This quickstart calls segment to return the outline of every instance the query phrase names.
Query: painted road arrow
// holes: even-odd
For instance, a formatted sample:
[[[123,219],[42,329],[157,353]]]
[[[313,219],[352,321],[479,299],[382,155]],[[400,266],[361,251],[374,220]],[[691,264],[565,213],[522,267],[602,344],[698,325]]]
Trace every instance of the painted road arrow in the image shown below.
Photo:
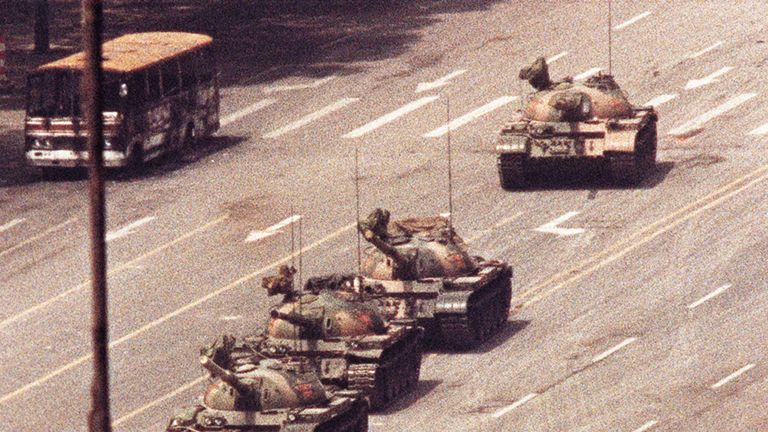
[[[711,84],[719,81],[717,78],[729,72],[734,67],[727,66],[703,78],[699,79],[695,79],[689,80],[685,87],[685,90],[688,90]]]
[[[457,70],[434,81],[430,82],[422,82],[417,85],[416,93],[433,90],[450,84],[450,80],[451,80],[467,72],[466,70]]]
[[[581,234],[586,231],[582,228],[567,228],[559,227],[558,225],[570,219],[579,214],[579,211],[571,211],[535,229],[535,231],[562,236],[568,236]]]

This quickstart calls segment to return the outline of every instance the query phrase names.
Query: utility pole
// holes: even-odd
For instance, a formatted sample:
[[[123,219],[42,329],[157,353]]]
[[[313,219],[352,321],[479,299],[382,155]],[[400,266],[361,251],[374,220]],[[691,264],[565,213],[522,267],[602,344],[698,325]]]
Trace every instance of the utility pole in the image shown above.
[[[34,49],[35,53],[47,53],[50,48],[50,44],[49,31],[50,27],[49,18],[49,5],[48,0],[35,0],[34,31]]]
[[[90,227],[92,284],[92,336],[94,373],[91,390],[92,403],[88,423],[90,432],[111,432],[111,425],[109,395],[107,297],[105,224],[105,210],[103,177],[103,97],[101,84],[103,80],[102,59],[102,38],[103,6],[101,0],[82,0],[83,43],[85,52],[85,62],[82,79],[82,100],[88,134],[89,168]]]

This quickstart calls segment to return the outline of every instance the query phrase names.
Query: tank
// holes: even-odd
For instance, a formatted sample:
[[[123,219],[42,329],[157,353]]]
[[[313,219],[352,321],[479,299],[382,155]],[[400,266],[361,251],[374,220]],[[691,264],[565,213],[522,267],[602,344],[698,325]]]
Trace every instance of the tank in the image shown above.
[[[550,80],[545,58],[538,58],[534,64],[520,70],[519,78],[528,81],[537,91],[525,99],[525,107],[516,113],[512,119],[502,127],[496,142],[497,164],[501,187],[505,189],[525,188],[530,174],[545,163],[565,164],[569,161],[579,162],[594,161],[601,165],[606,165],[614,181],[622,185],[632,185],[638,183],[655,165],[657,146],[657,115],[653,107],[641,107],[632,105],[611,75],[599,73],[583,82],[574,82],[570,77],[556,83]]]
[[[277,358],[288,356],[303,356],[309,358],[317,368],[324,384],[360,391],[370,402],[372,409],[382,409],[418,383],[422,358],[422,330],[413,320],[387,321],[374,304],[366,303],[360,295],[349,290],[329,289],[344,281],[332,278],[311,278],[303,292],[294,291],[292,282],[293,270],[283,266],[278,276],[264,278],[263,285],[270,295],[284,294],[283,301],[272,308],[266,328],[262,333],[244,338],[242,344],[220,343],[229,356],[251,356]]]
[[[200,364],[210,372],[210,380],[200,402],[179,411],[169,422],[167,432],[209,431],[336,432],[366,432],[368,428],[368,405],[360,393],[353,391],[330,391],[324,387],[314,369],[305,359],[295,358],[278,360],[264,359],[254,362],[239,362],[232,371],[226,369],[204,354],[200,359]]]
[[[469,255],[467,246],[449,225],[448,220],[441,216],[413,218],[391,221],[388,210],[376,209],[364,220],[359,222],[358,229],[370,246],[364,250],[361,268],[361,277],[359,291],[376,300],[381,311],[390,320],[413,319],[425,329],[425,339],[430,342],[460,348],[468,348],[481,343],[500,330],[507,321],[510,307],[512,267],[505,262]]]

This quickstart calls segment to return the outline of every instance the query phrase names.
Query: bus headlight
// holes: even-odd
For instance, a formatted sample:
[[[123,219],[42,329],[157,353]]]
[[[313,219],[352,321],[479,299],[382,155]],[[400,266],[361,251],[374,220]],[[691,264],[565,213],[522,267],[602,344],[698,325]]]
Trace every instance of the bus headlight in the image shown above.
[[[35,149],[51,149],[53,148],[52,143],[50,139],[45,139],[35,138],[32,143],[32,147]]]
[[[106,150],[110,150],[113,148],[113,144],[111,140],[111,139],[104,138],[104,144],[103,148]]]

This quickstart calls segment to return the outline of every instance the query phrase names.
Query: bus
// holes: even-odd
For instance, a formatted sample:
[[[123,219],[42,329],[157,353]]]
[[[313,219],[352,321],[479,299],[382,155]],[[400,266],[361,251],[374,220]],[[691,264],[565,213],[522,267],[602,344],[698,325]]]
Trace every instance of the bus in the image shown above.
[[[104,133],[103,149],[105,167],[140,167],[147,161],[169,152],[175,151],[215,132],[219,127],[219,97],[218,76],[212,48],[212,38],[206,35],[176,32],[154,32],[124,35],[103,44],[103,111]],[[88,166],[87,135],[81,110],[80,83],[85,60],[84,53],[80,52],[38,67],[28,75],[25,123],[25,158],[29,166],[40,167],[44,172],[61,169]]]

